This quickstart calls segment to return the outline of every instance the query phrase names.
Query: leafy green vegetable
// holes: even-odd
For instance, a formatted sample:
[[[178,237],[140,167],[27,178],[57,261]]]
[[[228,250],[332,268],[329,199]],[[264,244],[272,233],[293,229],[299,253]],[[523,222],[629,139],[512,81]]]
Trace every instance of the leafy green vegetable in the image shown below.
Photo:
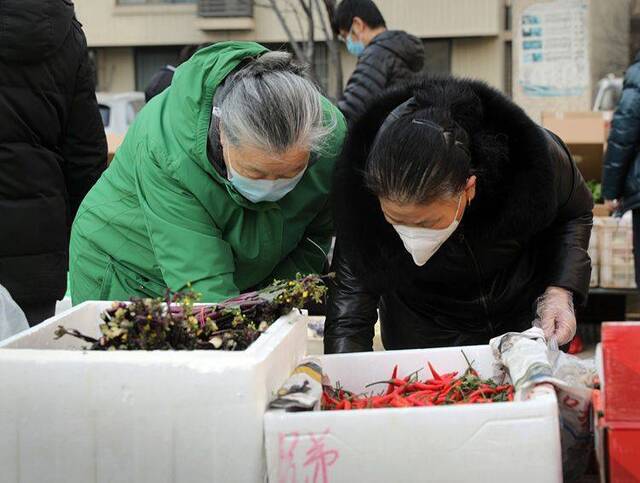
[[[56,339],[69,335],[91,343],[91,350],[245,350],[279,317],[288,313],[294,308],[302,308],[311,301],[321,303],[327,289],[321,276],[311,275],[290,281],[276,281],[265,289],[244,294],[215,305],[193,306],[200,296],[194,292],[168,293],[166,299],[154,299],[132,298],[130,303],[116,302],[101,314],[100,337],[96,339],[85,335],[76,330],[59,326],[55,333]]]

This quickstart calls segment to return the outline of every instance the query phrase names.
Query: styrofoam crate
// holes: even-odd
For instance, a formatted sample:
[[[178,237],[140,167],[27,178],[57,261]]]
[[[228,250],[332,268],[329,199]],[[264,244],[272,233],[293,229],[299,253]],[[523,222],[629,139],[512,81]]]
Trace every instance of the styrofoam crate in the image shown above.
[[[473,405],[344,411],[319,411],[292,413],[269,411],[265,414],[265,434],[269,482],[329,481],[333,483],[348,482],[420,482],[515,481],[521,483],[562,482],[561,451],[557,399],[553,389],[540,387],[529,401]],[[404,375],[424,366],[429,360],[439,372],[464,371],[467,365],[458,347],[437,349],[394,351],[320,356],[323,373],[349,390],[362,391],[367,383],[388,379],[395,364],[399,364],[399,372]],[[492,375],[493,358],[489,346],[464,347],[465,352],[482,376]]]
[[[296,311],[277,321],[246,350],[235,352],[207,351],[80,351],[86,343],[71,337],[54,340],[54,330],[59,325],[80,330],[88,335],[98,335],[99,312],[109,306],[110,302],[86,302],[0,344],[0,481],[27,483],[76,483],[263,482],[266,472],[263,441],[263,414],[272,395],[286,379],[306,351],[306,318]]]

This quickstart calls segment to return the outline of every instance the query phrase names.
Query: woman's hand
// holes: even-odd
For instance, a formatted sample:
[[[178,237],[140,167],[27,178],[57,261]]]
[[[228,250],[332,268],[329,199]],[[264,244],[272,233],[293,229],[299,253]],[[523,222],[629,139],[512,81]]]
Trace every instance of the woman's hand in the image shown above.
[[[576,332],[576,319],[573,304],[573,294],[568,290],[558,287],[551,286],[547,288],[545,292],[537,301],[537,319],[534,324],[543,329],[546,339],[550,340],[555,337],[559,346],[566,344],[572,340]]]

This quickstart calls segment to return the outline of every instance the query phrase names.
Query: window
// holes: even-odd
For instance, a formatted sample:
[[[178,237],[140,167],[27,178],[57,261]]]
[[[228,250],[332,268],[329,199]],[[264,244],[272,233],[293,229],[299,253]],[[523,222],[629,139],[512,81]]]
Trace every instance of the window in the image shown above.
[[[198,0],[198,15],[202,17],[211,17],[215,18],[230,17],[253,17],[253,0]]]
[[[512,97],[513,93],[512,91],[513,89],[512,82],[513,84],[513,69],[512,46],[512,42],[505,42],[505,47],[504,52],[505,56],[504,63],[504,91],[507,96]]]
[[[429,39],[423,41],[425,56],[424,71],[430,74],[451,74],[451,63],[452,41],[449,39]]]
[[[156,4],[177,4],[194,3],[198,0],[117,0],[117,5],[135,5]]]

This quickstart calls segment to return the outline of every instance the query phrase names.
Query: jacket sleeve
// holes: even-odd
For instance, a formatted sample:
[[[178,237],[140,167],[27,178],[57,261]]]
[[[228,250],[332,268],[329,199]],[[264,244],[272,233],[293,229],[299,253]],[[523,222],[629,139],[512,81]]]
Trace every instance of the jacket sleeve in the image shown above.
[[[377,312],[379,296],[368,291],[351,270],[348,261],[341,252],[338,241],[332,264],[332,270],[335,274],[335,279],[329,283],[329,291],[327,313],[324,335],[324,350],[326,354],[335,353],[373,351],[374,326],[377,320]]]
[[[589,288],[591,269],[591,261],[587,251],[593,223],[593,201],[592,196],[582,176],[564,144],[553,134],[550,144],[554,159],[557,164],[555,178],[558,208],[555,220],[550,229],[548,238],[550,259],[544,263],[549,269],[548,286],[557,286],[572,291],[577,305],[586,303]]]
[[[640,139],[640,87],[629,83],[627,78],[622,96],[613,118],[612,125],[608,140],[607,151],[603,167],[603,173],[602,192],[604,199],[609,200],[619,199],[622,195],[625,180],[631,163],[638,151],[638,143]]]
[[[279,279],[287,279],[294,278],[298,273],[305,275],[326,273],[326,268],[327,254],[329,254],[333,232],[332,214],[328,205],[318,214],[307,228],[299,244],[286,258],[282,260],[274,270],[272,278]]]
[[[386,51],[374,45],[366,50],[359,59],[355,69],[348,82],[343,93],[342,98],[338,101],[338,106],[349,123],[350,123],[364,113],[367,103],[382,92],[387,85],[388,75],[388,65]]]
[[[82,60],[75,81],[75,88],[70,107],[70,112],[61,148],[63,157],[65,161],[64,173],[73,219],[82,200],[106,168],[107,158],[107,146],[104,129],[95,95],[95,87],[91,65],[87,50],[85,37],[80,31],[82,46]]]
[[[191,285],[191,289],[202,294],[202,301],[209,303],[217,302],[239,294],[234,282],[235,263],[233,253],[228,243],[221,238],[221,234],[202,205],[179,181],[156,162],[152,154],[142,162],[136,160],[136,188],[144,216],[140,223],[146,224],[155,258],[167,286],[174,291],[181,291]]]

